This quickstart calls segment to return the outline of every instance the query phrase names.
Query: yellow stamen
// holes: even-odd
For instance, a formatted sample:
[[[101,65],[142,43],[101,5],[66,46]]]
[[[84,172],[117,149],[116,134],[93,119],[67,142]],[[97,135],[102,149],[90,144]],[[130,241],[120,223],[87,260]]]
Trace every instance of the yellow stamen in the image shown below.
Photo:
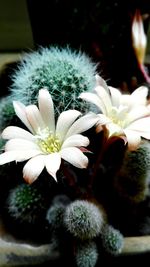
[[[49,154],[54,153],[59,151],[61,147],[61,143],[58,137],[56,136],[52,133],[47,130],[49,129],[45,129],[41,131],[38,132],[41,134],[37,135],[36,134],[37,142],[37,143],[42,151],[47,154]]]

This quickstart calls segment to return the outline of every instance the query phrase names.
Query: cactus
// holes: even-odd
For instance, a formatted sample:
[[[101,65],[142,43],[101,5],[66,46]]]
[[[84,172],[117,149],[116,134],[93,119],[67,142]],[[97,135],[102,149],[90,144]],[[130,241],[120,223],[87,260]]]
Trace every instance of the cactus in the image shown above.
[[[46,211],[47,205],[44,195],[44,193],[40,191],[40,189],[34,185],[22,184],[16,187],[10,191],[7,201],[8,211],[11,217],[21,222],[29,223],[33,224],[37,222],[40,218]]]
[[[54,231],[58,230],[59,228],[60,230],[63,225],[63,222],[65,209],[65,205],[59,203],[52,205],[48,210],[46,216],[46,218],[49,224],[50,228]]]
[[[114,256],[119,254],[120,253],[121,253],[124,243],[124,238],[120,231],[114,228],[110,225],[106,224],[103,228],[101,235],[102,245],[105,251],[106,252]]]
[[[89,241],[85,243],[80,243],[76,249],[75,258],[76,263],[77,267],[94,267],[96,265],[98,258],[98,254],[97,247],[94,241]]]
[[[51,47],[49,48],[42,48],[38,51],[27,54],[21,62],[18,69],[12,76],[13,83],[11,87],[11,91],[14,99],[18,100],[26,104],[33,104],[37,102],[37,97],[39,89],[46,87],[51,94],[54,102],[56,115],[67,109],[77,109],[82,111],[86,111],[87,104],[77,98],[81,92],[84,91],[92,90],[95,85],[96,64],[92,63],[89,57],[83,53],[79,52],[75,52],[68,48],[65,49],[56,47]]]
[[[7,97],[2,98],[0,104],[0,131],[1,131],[6,127],[10,125],[16,125],[17,119],[17,115],[16,117],[15,112],[13,106],[12,100],[10,96],[5,96]]]
[[[143,201],[146,197],[148,193],[149,183],[150,158],[150,144],[147,142],[143,142],[140,146],[136,151],[127,151],[124,160],[122,167],[118,174],[115,178],[114,185],[116,190],[120,196],[129,201],[136,203]]]
[[[72,235],[82,240],[91,239],[99,235],[100,234],[103,223],[104,217],[103,219],[103,214],[100,210],[96,205],[85,200],[76,200],[69,205],[67,206],[64,217],[64,222],[67,229]]]

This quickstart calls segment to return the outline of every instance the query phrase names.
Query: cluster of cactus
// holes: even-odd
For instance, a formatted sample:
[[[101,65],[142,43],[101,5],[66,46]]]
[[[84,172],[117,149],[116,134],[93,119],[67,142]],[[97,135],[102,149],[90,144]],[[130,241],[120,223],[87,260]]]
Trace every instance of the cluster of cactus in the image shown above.
[[[101,244],[106,252],[111,255],[115,255],[119,254],[122,250],[123,246],[123,237],[121,233],[117,230],[107,224],[106,223],[106,216],[103,208],[98,205],[86,200],[75,200],[72,202],[64,196],[57,196],[52,203],[49,209],[48,209],[46,218],[47,218],[50,228],[53,233],[53,238],[55,238],[55,243],[59,244],[61,241],[58,239],[65,238],[69,234],[71,239],[74,244],[74,252],[73,250],[74,257],[77,267],[94,267],[98,261],[99,251],[97,240],[101,240]],[[65,234],[60,236],[60,232]],[[62,201],[58,201],[59,198]]]
[[[46,221],[48,230],[50,234],[50,240],[54,240],[55,246],[62,250],[62,244],[67,235],[70,246],[73,244],[72,249],[77,267],[94,267],[98,261],[99,251],[99,243],[105,252],[113,256],[117,255],[122,251],[124,238],[121,232],[108,223],[106,213],[103,207],[94,198],[94,192],[92,192],[94,201],[82,199],[71,199],[65,195],[56,195],[47,205],[45,194],[43,188],[37,187],[34,183],[31,185],[23,184],[14,186],[9,193],[7,200],[7,207],[9,216],[20,223],[35,224],[42,218]],[[12,77],[13,82],[9,97],[5,97],[0,105],[0,130],[9,125],[19,125],[13,109],[12,99],[20,101],[26,105],[31,104],[37,104],[37,97],[39,89],[46,87],[52,96],[56,108],[55,113],[56,117],[63,111],[67,109],[77,109],[85,113],[88,108],[86,104],[78,98],[79,94],[84,91],[91,91],[95,85],[96,66],[85,54],[74,52],[70,48],[62,49],[51,47],[49,48],[42,48],[38,51],[30,53],[23,58]],[[144,141],[136,151],[126,151],[122,165],[117,175],[113,177],[113,189],[117,192],[118,196],[133,202],[138,203],[144,200],[148,194],[149,184],[150,156],[150,144]],[[9,175],[9,168],[4,165],[0,170],[0,175],[3,179]],[[0,148],[2,151],[4,143],[0,139]]]

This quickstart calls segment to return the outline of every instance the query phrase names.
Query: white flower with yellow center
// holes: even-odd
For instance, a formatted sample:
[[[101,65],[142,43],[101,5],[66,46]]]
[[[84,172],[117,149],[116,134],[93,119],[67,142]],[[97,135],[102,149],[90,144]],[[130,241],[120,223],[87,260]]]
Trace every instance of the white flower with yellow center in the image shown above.
[[[63,111],[58,118],[56,126],[55,125],[54,111],[53,102],[49,93],[46,89],[41,89],[39,92],[39,96],[38,100],[39,108],[35,105],[24,106],[21,102],[13,102],[16,114],[30,131],[27,131],[19,127],[9,126],[2,132],[2,138],[8,139],[5,146],[5,152],[0,155],[0,165],[13,161],[20,162],[30,159],[25,165],[23,169],[23,174],[24,178],[28,183],[32,183],[40,174],[45,167],[50,175],[56,180],[56,173],[60,167],[61,162],[61,158],[67,161],[76,167],[81,168],[86,168],[88,163],[88,158],[82,153],[82,147],[85,147],[89,145],[89,139],[85,136],[79,134],[87,130],[96,124],[97,120],[95,114],[90,113],[82,117],[78,118],[81,114],[79,111],[73,110]]]
[[[87,92],[81,93],[79,97],[84,100],[95,104],[102,113],[96,114],[99,118],[98,127],[97,125],[97,130],[101,130],[101,126],[105,125],[109,133],[109,137],[112,136],[126,136],[127,141],[129,149],[133,150],[137,148],[141,141],[141,137],[146,139],[150,139],[150,109],[147,105],[147,100],[148,88],[144,86],[138,88],[130,95],[121,94],[121,93],[118,89],[108,86],[103,79],[96,75],[97,85],[94,93]]]

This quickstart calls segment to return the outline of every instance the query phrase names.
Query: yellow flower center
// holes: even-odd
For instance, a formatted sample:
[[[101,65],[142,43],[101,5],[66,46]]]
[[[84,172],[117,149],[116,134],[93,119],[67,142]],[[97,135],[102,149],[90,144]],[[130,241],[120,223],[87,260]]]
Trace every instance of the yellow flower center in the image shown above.
[[[121,112],[118,110],[112,109],[111,111],[110,118],[113,123],[117,125],[121,128],[123,128],[127,125],[125,124],[128,124],[127,119],[127,112],[126,110],[122,110]]]
[[[48,129],[43,130],[45,131],[40,132],[40,134],[36,136],[37,138],[37,143],[40,148],[44,153],[49,154],[54,153],[60,151],[61,146],[61,142],[60,142],[59,138],[52,133],[48,131]]]

